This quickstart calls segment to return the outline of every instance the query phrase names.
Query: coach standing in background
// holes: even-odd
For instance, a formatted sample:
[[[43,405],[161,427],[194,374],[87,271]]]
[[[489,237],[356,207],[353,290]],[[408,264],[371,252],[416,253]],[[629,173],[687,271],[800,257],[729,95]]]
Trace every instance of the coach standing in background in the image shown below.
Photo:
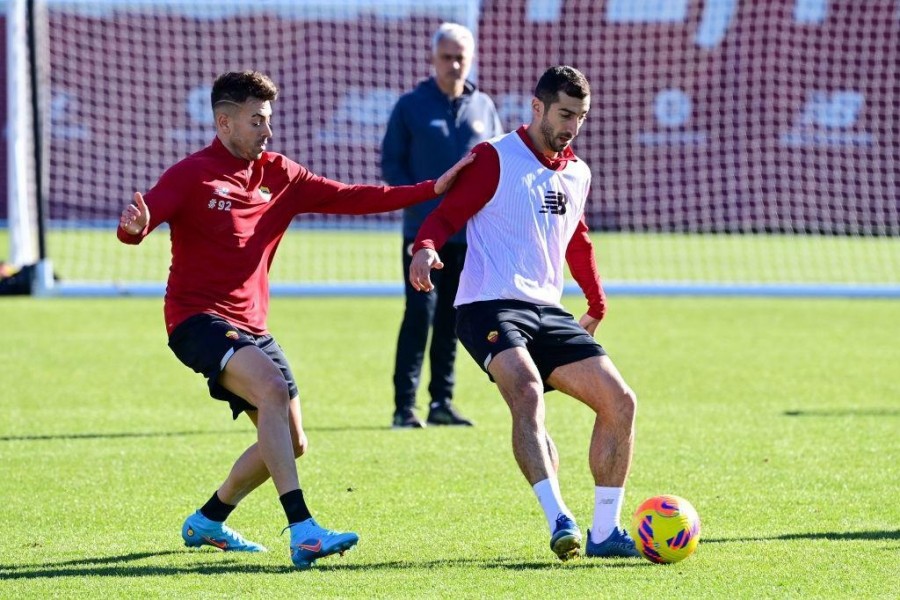
[[[454,23],[443,23],[432,38],[433,76],[419,83],[415,89],[403,95],[394,106],[382,144],[382,176],[392,186],[410,184],[439,176],[479,143],[502,134],[502,126],[492,99],[467,80],[474,58],[474,36],[468,28]],[[406,279],[412,257],[411,247],[421,224],[439,202],[440,198],[404,210],[402,255],[405,286],[405,308],[397,343],[393,381],[395,407],[392,426],[396,428],[421,428],[426,426],[415,413],[415,402],[430,328],[432,333],[429,355],[431,372],[428,424],[472,426],[472,422],[460,415],[453,405],[454,367],[457,344],[454,302],[466,251],[466,236],[464,228],[450,239],[441,254],[445,267],[434,275],[434,289],[426,294],[417,293]]]

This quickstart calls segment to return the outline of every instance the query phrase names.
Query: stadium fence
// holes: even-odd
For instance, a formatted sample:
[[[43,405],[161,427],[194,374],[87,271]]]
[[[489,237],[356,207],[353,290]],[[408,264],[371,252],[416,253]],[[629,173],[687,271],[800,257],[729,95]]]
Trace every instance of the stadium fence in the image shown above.
[[[552,64],[571,64],[585,72],[593,86],[592,110],[573,149],[593,168],[593,184],[587,217],[595,236],[599,265],[610,292],[652,293],[900,296],[900,2],[893,0],[604,0],[270,0],[252,3],[233,0],[11,0],[5,4],[7,112],[8,141],[0,167],[8,197],[0,203],[0,222],[8,224],[11,256],[19,263],[38,261],[45,266],[37,288],[55,294],[158,294],[163,291],[169,255],[166,231],[158,231],[137,248],[119,244],[114,234],[119,212],[136,190],[147,191],[168,166],[209,143],[214,135],[208,92],[216,75],[229,70],[254,69],[269,73],[282,90],[275,107],[273,148],[320,174],[346,182],[380,184],[379,145],[392,105],[401,94],[429,75],[430,35],[442,21],[459,21],[476,31],[477,59],[472,78],[494,98],[508,130],[530,120],[530,94],[539,75]],[[272,271],[274,293],[401,293],[399,212],[370,217],[300,216],[286,236]]]

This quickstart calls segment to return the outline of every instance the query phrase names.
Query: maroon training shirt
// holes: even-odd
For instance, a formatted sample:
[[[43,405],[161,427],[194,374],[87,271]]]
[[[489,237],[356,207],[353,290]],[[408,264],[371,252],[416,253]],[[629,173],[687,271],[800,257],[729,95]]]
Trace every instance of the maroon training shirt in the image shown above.
[[[294,216],[303,213],[346,214],[367,214],[395,210],[435,197],[433,180],[410,186],[394,187],[344,184],[315,175],[301,165],[277,153],[265,152],[259,160],[251,161],[234,157],[217,137],[210,146],[185,158],[167,170],[145,198],[150,214],[149,224],[139,235],[132,235],[118,227],[118,239],[127,244],[138,244],[161,223],[168,222],[170,229],[172,258],[164,305],[165,324],[168,333],[188,317],[200,313],[217,314],[240,328],[257,335],[266,334],[269,291],[268,272],[278,245]]]

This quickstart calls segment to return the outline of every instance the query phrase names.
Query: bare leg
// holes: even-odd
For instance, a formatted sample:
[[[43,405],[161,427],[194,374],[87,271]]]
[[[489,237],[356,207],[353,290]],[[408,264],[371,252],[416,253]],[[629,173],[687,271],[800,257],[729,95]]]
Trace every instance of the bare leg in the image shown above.
[[[269,479],[270,475],[259,451],[258,443],[253,443],[241,456],[235,463],[228,477],[217,492],[219,497],[225,504],[236,505],[252,491]],[[295,397],[291,400],[289,409],[290,413],[291,435],[295,459],[301,457],[308,448],[307,438],[302,428],[302,422],[299,398]],[[258,429],[258,412],[248,410],[247,415]]]
[[[634,443],[634,422],[636,407],[636,397],[608,356],[587,359],[557,368],[551,375],[548,381],[554,388],[579,400],[591,408],[596,414],[589,450],[589,464],[596,486],[623,487],[630,468]]]
[[[510,410],[512,418],[512,443],[514,456],[523,474],[531,485],[555,475],[558,465],[558,455],[554,465],[555,448],[545,429],[545,408],[543,394],[543,387],[538,370],[533,361],[524,348],[515,347],[504,351],[493,358],[488,368]]]
[[[559,459],[559,455],[556,447],[551,437],[547,433],[546,438],[546,443],[548,452],[552,466],[556,475],[558,475],[560,466]]]
[[[294,444],[292,440],[290,408],[291,403],[286,382],[280,370],[265,353],[255,346],[246,346],[237,351],[227,364],[220,377],[219,383],[257,408],[257,444],[246,451],[235,466],[249,454],[248,463],[240,465],[234,493],[240,494],[248,486],[239,484],[246,482],[250,486],[261,478],[256,456],[261,460],[273,480],[279,496],[300,488],[295,461]]]

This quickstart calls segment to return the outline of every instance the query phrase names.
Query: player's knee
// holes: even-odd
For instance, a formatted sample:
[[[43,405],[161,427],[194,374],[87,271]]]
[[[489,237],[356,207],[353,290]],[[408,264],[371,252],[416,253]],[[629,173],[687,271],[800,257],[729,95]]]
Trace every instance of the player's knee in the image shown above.
[[[634,391],[630,388],[626,388],[617,397],[615,409],[620,416],[621,420],[629,423],[633,423],[636,415],[637,397]]]
[[[260,381],[254,386],[252,402],[260,409],[268,409],[287,410],[290,400],[290,396],[288,386],[286,380],[280,376],[277,377],[273,376]]]
[[[593,408],[599,418],[625,425],[633,425],[636,413],[637,399],[636,395],[631,388],[627,387],[611,392],[601,393],[596,397],[586,403]]]
[[[520,382],[514,388],[504,395],[507,399],[513,418],[518,420],[537,421],[538,415],[543,414],[543,388],[539,383],[533,382]]]

